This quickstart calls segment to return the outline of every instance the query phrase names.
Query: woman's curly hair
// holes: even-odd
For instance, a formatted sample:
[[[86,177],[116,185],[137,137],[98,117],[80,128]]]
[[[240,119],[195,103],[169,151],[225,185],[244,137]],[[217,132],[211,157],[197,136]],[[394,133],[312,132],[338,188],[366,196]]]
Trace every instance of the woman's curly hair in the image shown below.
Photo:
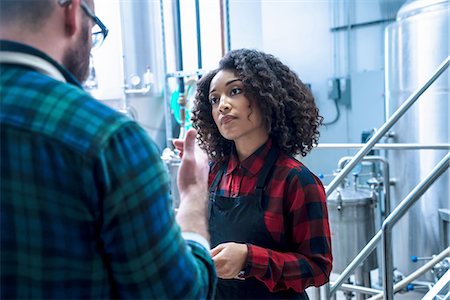
[[[211,105],[209,101],[209,93],[211,80],[221,70],[233,71],[242,81],[245,95],[260,108],[269,135],[275,145],[290,155],[297,154],[304,156],[318,143],[319,135],[319,128],[323,119],[320,115],[311,91],[307,88],[293,71],[272,55],[255,50],[247,49],[238,49],[230,52],[220,60],[218,69],[212,71],[203,76],[198,83],[194,108],[192,112],[193,127],[197,129],[200,145],[209,155],[214,160],[218,160],[229,155],[232,148],[233,142],[224,138],[220,133],[213,119]]]

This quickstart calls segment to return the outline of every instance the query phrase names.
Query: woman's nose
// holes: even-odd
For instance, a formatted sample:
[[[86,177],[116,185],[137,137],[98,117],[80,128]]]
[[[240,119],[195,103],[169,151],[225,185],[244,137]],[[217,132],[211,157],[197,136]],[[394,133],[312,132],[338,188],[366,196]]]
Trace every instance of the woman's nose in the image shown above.
[[[222,100],[221,98],[218,109],[220,113],[224,114],[228,112],[231,108],[231,107],[228,101],[224,98]]]

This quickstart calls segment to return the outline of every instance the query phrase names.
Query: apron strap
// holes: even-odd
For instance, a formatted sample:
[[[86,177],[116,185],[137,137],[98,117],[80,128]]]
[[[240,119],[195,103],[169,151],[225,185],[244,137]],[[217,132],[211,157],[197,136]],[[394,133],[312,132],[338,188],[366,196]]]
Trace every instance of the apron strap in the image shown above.
[[[258,180],[255,189],[255,195],[259,197],[261,197],[266,187],[266,180],[276,161],[278,157],[279,151],[276,146],[272,146],[271,150],[269,152],[266,163],[265,163],[263,168],[259,176],[258,175]]]
[[[263,168],[259,176],[258,175],[258,180],[255,189],[255,194],[259,197],[261,196],[265,189],[266,180],[270,172],[278,157],[279,151],[274,145],[269,152],[266,163],[265,163]],[[224,163],[216,175],[210,187],[210,193],[215,192],[220,181],[229,163]]]
[[[220,181],[223,175],[224,174],[228,164],[229,163],[225,162],[223,164],[216,175],[213,181],[213,182],[210,187],[210,193],[214,193],[215,192]]]

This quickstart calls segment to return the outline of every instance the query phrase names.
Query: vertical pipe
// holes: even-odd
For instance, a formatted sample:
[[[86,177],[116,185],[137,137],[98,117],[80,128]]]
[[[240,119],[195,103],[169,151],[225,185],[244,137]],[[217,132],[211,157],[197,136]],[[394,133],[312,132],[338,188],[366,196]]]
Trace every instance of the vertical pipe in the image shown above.
[[[224,56],[231,48],[231,40],[230,27],[229,6],[229,0],[220,0],[220,10],[221,26],[221,30],[222,52],[222,56]]]
[[[168,87],[166,73],[167,75],[167,50],[165,30],[164,6],[163,0],[160,0],[160,6],[161,28],[162,37],[163,59],[163,67],[165,76],[164,77],[164,106],[166,139],[166,147],[170,147],[171,143],[172,133],[172,124],[171,120],[170,101],[169,91]]]
[[[199,0],[195,0],[195,4],[196,24],[197,44],[197,53],[198,69],[202,69],[202,55],[201,36],[201,32],[200,13],[200,9]]]
[[[353,19],[351,15],[353,12],[353,2],[349,0],[347,0],[344,5],[347,6],[345,10],[347,14],[346,17],[347,28],[346,31],[346,44],[347,64],[347,68],[346,77],[350,77],[350,75],[352,72],[351,67],[352,69],[352,65],[351,61],[352,57],[351,52],[352,34],[352,30],[351,25],[353,21]]]
[[[177,71],[183,71],[183,57],[182,44],[181,21],[180,0],[175,0],[174,5],[174,32],[175,52],[176,66]],[[185,92],[184,91],[185,87],[184,86],[184,80],[183,76],[178,78],[179,84],[179,89],[180,95]]]
[[[231,41],[230,16],[229,0],[225,0],[226,8],[225,6],[226,18],[225,17],[227,31],[227,37],[226,42],[227,40],[227,45],[226,52],[229,52],[231,49]]]
[[[426,178],[421,181],[395,209],[386,219],[382,227],[382,236],[383,258],[382,262],[383,268],[383,286],[385,299],[389,300],[393,299],[394,290],[393,283],[393,270],[392,247],[392,229],[395,224],[417,201],[438,178],[449,168],[450,152],[448,152],[446,156],[442,159]]]
[[[331,32],[332,55],[333,68],[332,73],[334,78],[337,78],[338,71],[338,63],[339,59],[337,59],[337,54],[338,50],[337,43],[337,39],[336,35],[339,34],[336,32]],[[332,28],[336,26],[337,12],[338,12],[337,5],[337,1],[331,0],[329,2],[329,7],[330,23]],[[330,299],[332,295],[331,292],[331,284],[328,282],[320,288],[320,293],[323,294],[325,299]]]
[[[224,0],[220,0],[219,6],[220,12],[220,19],[221,45],[221,55],[224,56],[225,54],[225,23],[224,4]]]
[[[320,300],[327,300],[331,299],[332,296],[330,292],[330,284],[328,283],[319,288],[320,294],[319,293]]]
[[[176,0],[174,3],[174,11],[175,19],[174,17],[175,41],[176,65],[177,71],[183,71],[183,61],[182,40],[181,23],[181,19],[180,0]],[[180,111],[180,130],[178,138],[183,139],[185,134],[186,104],[185,93],[184,76],[178,77],[179,94],[178,103]]]
[[[394,284],[393,277],[393,272],[394,264],[393,266],[392,235],[392,226],[383,226],[384,228],[383,233],[381,238],[382,250],[382,269],[383,277],[382,283],[384,291],[384,299],[389,300],[394,300],[393,282]]]

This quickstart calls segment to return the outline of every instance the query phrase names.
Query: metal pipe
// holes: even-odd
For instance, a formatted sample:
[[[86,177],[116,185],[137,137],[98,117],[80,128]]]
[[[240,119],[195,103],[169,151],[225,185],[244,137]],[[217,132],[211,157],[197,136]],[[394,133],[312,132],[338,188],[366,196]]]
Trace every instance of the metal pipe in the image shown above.
[[[440,65],[432,76],[427,80],[425,84],[414,92],[394,113],[374,134],[371,139],[367,142],[365,146],[361,149],[358,152],[354,157],[339,174],[338,176],[334,178],[330,184],[326,188],[326,195],[329,196],[339,184],[350,172],[356,165],[373,147],[404,114],[415,102],[428,88],[448,67],[450,63],[450,56],[448,56],[444,62]]]
[[[173,4],[174,14],[174,28],[175,50],[175,54],[176,66],[177,70],[182,71],[183,69],[183,59],[182,42],[181,21],[181,17],[180,0],[176,0]],[[186,114],[185,86],[183,76],[178,78],[179,94],[178,101],[180,117],[180,130],[178,138],[180,139],[184,139],[185,132]]]
[[[435,299],[436,295],[442,290],[444,289],[445,285],[447,285],[450,281],[450,270],[449,268],[446,272],[438,281],[428,292],[422,299],[423,300],[430,300]]]
[[[445,258],[450,255],[450,247],[448,247],[424,265],[419,268],[411,274],[403,279],[401,281],[394,285],[394,291],[397,292],[404,288],[405,287],[410,283],[431,269],[435,265],[439,262],[443,260]],[[370,300],[375,300],[382,299],[384,295],[383,294],[379,294],[367,299]]]
[[[394,298],[393,284],[394,280],[393,270],[394,266],[393,262],[392,239],[392,230],[387,230],[383,223],[381,242],[382,246],[381,257],[381,263],[382,281],[384,297],[385,300],[393,300]]]
[[[230,19],[230,9],[229,0],[221,0],[220,3],[221,21],[221,25],[222,55],[223,56],[228,52],[231,50],[231,40]]]
[[[182,42],[181,21],[180,0],[173,1],[174,27],[174,32],[175,52],[175,56],[176,68],[179,72],[183,70],[183,59]],[[179,90],[180,94],[184,94],[184,78],[178,78],[179,86]]]
[[[361,286],[350,284],[346,284],[346,283],[341,285],[341,290],[355,292],[364,294],[369,295],[376,295],[381,293],[383,291],[375,289],[366,287],[365,286]]]
[[[202,69],[202,54],[201,37],[200,10],[199,0],[195,0],[195,6],[196,24],[197,44],[197,53],[198,69]]]
[[[389,19],[385,19],[370,21],[368,22],[356,23],[348,25],[339,26],[330,28],[331,33],[332,32],[335,32],[352,29],[360,28],[364,27],[377,25],[389,23],[395,21],[395,18],[387,18]]]
[[[439,163],[425,179],[420,182],[396,208],[386,219],[382,227],[368,243],[348,266],[340,275],[333,286],[330,289],[330,295],[333,295],[337,290],[351,274],[371,253],[375,248],[382,235],[386,222],[396,222],[425,191],[445,170],[449,165],[450,152]],[[386,270],[384,265],[383,270]],[[396,216],[401,213],[402,215]],[[408,203],[413,202],[412,204]]]
[[[332,295],[330,294],[330,290],[331,289],[327,288],[329,284],[325,284],[327,285],[322,286],[319,288],[320,292],[320,300],[328,300],[332,298]]]
[[[370,287],[370,271],[365,271],[363,266],[361,266],[356,269],[354,276],[354,285],[360,287]],[[365,300],[365,294],[359,291],[357,292],[356,293],[356,300]]]
[[[393,299],[393,295],[394,293],[392,284],[393,282],[393,269],[392,246],[392,229],[394,225],[427,190],[448,168],[450,164],[450,151],[438,164],[431,172],[428,176],[421,181],[395,209],[386,219],[383,223],[382,228],[382,248],[383,246],[382,257],[383,284],[385,299],[389,300]]]
[[[381,238],[381,229],[375,235],[354,259],[340,275],[333,285],[330,289],[330,296],[336,293],[338,289],[344,282],[363,261],[370,255],[372,251],[376,248],[377,244]]]
[[[308,293],[308,295],[312,294],[314,296],[311,298],[318,300],[322,299],[320,297],[321,294],[320,293],[320,288],[316,287],[312,287]]]
[[[390,75],[391,75],[389,71],[391,55],[384,55],[384,64],[385,70],[384,74],[385,76],[385,80],[384,95],[388,95],[391,88],[390,86],[391,78],[390,80]],[[390,115],[390,98],[389,96],[385,96],[384,99],[385,99],[384,104],[384,120],[388,119]],[[390,48],[392,44],[389,39],[388,35],[390,31],[389,30],[385,30],[384,39],[384,49],[385,53],[390,53],[389,48]]]
[[[384,201],[385,215],[386,216],[390,214],[390,175],[389,164],[387,160],[383,157],[379,156],[366,156],[361,160],[364,161],[369,161],[374,162],[379,161],[383,163],[383,177],[384,183],[383,185],[385,197]],[[339,169],[342,169],[345,165],[346,163],[352,159],[353,158],[349,156],[345,156],[340,159],[338,163]]]
[[[403,143],[390,144],[386,143],[380,143],[373,145],[372,149],[397,150],[450,150],[450,144],[425,144]],[[362,148],[367,144],[355,143],[319,143],[316,148],[319,149],[349,149],[353,148],[357,149]]]
[[[226,52],[225,51],[225,39],[226,41],[225,32],[225,17],[224,4],[224,0],[220,0],[219,7],[220,5],[220,25],[221,31],[220,29],[221,35],[221,52],[222,56],[224,56]]]
[[[429,174],[429,175],[422,180],[400,203],[394,210],[386,219],[383,225],[390,226],[396,223],[403,215],[414,203],[409,203],[410,199],[416,200],[416,194],[419,194],[419,198],[440,175],[444,173],[449,166],[450,162],[450,151],[435,167]]]
[[[171,147],[172,129],[171,115],[170,106],[170,99],[168,86],[167,81],[167,76],[164,82],[164,117],[165,121],[166,143],[166,147]],[[160,11],[161,25],[162,41],[163,61],[163,65],[164,73],[167,74],[167,50],[166,39],[165,28],[164,7],[163,0],[160,0]]]

